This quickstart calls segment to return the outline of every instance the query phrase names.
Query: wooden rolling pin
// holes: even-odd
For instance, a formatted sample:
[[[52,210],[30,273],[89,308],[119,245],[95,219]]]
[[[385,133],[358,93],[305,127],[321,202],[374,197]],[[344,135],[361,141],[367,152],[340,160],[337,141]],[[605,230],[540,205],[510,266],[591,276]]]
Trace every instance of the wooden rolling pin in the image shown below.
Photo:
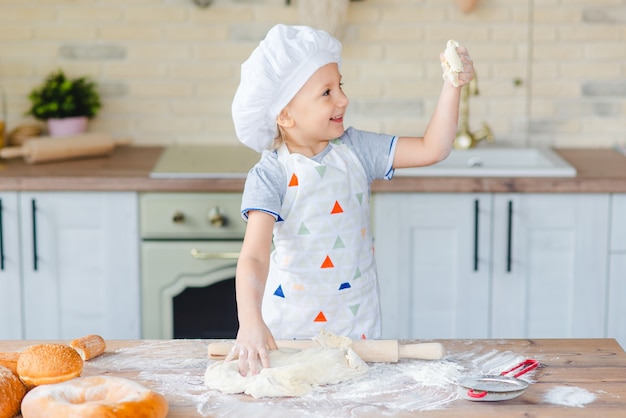
[[[125,145],[130,143],[128,139],[121,140],[115,139],[106,134],[92,133],[62,137],[40,137],[27,139],[20,147],[8,147],[0,150],[0,157],[5,159],[23,157],[26,162],[30,164],[44,162],[79,158],[88,157],[109,155],[117,145]]]
[[[405,358],[411,359],[434,360],[442,359],[445,354],[445,350],[442,344],[434,342],[426,343],[399,344],[398,340],[353,340],[351,347],[365,362],[396,362],[400,359]],[[209,358],[218,360],[226,357],[234,345],[234,341],[212,343],[208,345],[208,352]],[[279,348],[290,348],[305,349],[319,346],[318,342],[311,340],[278,340],[276,342]]]

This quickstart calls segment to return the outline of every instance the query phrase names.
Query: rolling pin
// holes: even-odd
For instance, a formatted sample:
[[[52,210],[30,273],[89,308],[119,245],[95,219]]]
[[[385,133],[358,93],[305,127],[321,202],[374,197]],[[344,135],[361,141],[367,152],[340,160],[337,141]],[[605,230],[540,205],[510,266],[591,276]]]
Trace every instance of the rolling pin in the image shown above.
[[[125,139],[123,140],[114,139],[107,134],[91,133],[62,137],[39,137],[27,139],[20,147],[8,147],[0,150],[0,157],[5,159],[21,157],[29,164],[52,161],[97,156],[105,156],[111,154],[116,145],[125,145],[131,142]]]
[[[401,358],[428,360],[437,360],[443,358],[445,351],[443,345],[435,342],[427,343],[400,344],[397,340],[353,340],[351,347],[365,362],[397,362]],[[234,345],[234,341],[217,342],[208,344],[208,352],[209,358],[218,360],[226,357]],[[278,340],[276,342],[279,348],[288,348],[305,349],[320,346],[315,340]]]

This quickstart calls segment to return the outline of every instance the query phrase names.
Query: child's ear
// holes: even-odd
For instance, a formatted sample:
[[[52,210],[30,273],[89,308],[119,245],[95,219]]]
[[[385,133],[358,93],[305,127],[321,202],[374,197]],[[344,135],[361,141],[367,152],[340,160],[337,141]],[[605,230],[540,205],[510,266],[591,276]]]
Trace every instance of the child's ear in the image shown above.
[[[282,127],[285,128],[289,128],[293,127],[295,122],[294,120],[289,114],[287,110],[283,109],[280,113],[277,118],[277,124]]]

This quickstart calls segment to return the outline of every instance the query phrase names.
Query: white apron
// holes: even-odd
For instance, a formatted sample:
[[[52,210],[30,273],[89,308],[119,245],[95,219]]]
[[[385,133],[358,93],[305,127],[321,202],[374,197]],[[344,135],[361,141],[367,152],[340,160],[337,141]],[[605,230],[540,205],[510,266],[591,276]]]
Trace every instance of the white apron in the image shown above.
[[[276,339],[308,339],[324,330],[356,339],[380,338],[381,331],[379,294],[371,233],[369,229],[369,187],[364,169],[358,159],[341,140],[333,140],[329,151],[320,163],[298,154],[290,154],[284,144],[278,151],[279,162],[285,170],[288,186],[280,215],[285,220],[274,225],[274,244],[263,302],[263,317]]]

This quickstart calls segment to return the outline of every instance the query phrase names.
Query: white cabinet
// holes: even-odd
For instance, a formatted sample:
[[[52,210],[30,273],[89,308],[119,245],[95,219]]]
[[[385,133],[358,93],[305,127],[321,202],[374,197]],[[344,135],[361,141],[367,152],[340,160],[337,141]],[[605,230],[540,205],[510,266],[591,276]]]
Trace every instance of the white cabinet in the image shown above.
[[[494,338],[592,338],[605,336],[609,207],[609,194],[505,194],[494,196],[492,303],[492,331],[490,336]]]
[[[619,342],[622,347],[626,349],[626,305],[624,302],[626,299],[626,194],[617,194],[612,196],[611,218],[609,267],[608,320],[608,337],[615,338]]]
[[[374,227],[375,251],[381,294],[383,337],[403,339],[416,338],[487,338],[489,319],[491,214],[492,196],[488,194],[379,194],[374,197]]]
[[[0,339],[23,339],[22,302],[22,283],[20,274],[21,266],[18,193],[13,192],[0,192]]]
[[[2,290],[9,289],[12,301],[7,305],[1,305],[2,316],[12,316],[11,324],[1,323],[0,338],[53,339],[71,339],[90,333],[97,333],[108,339],[138,338],[140,334],[139,253],[138,209],[136,192],[16,192],[2,194],[3,203],[3,233],[3,245],[6,252]]]
[[[389,194],[377,194],[374,199],[374,230],[383,312],[383,337],[388,338],[477,338],[602,337],[605,332],[605,306],[609,195],[598,194]]]

